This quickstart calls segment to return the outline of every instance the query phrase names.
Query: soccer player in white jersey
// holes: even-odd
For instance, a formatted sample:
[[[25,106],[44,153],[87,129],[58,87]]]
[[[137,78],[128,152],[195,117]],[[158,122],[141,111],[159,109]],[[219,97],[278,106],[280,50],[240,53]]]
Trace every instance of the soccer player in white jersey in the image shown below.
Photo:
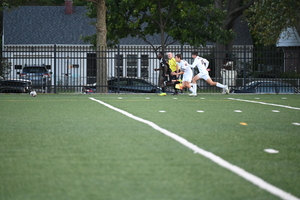
[[[193,77],[192,82],[193,90],[192,94],[189,95],[192,96],[197,96],[197,82],[199,79],[203,79],[209,84],[212,86],[216,86],[220,88],[225,89],[226,94],[229,94],[229,90],[227,85],[224,85],[217,82],[212,81],[211,77],[209,76],[207,68],[208,68],[209,62],[207,59],[203,58],[198,56],[198,52],[192,52],[192,58],[194,58],[195,59],[192,65],[187,65],[190,66],[192,68],[198,67],[199,73]]]
[[[182,83],[182,88],[188,88],[192,93],[193,91],[191,87],[191,83],[193,75],[193,73],[189,65],[186,61],[182,60],[182,56],[181,54],[177,54],[175,57],[175,59],[180,70],[180,72],[172,72],[172,75],[179,75],[183,74]]]

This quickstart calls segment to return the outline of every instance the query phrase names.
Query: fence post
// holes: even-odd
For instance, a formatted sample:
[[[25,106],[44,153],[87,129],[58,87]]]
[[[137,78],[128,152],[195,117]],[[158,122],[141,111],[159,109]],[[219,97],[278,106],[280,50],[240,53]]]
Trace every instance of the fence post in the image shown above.
[[[246,66],[247,68],[246,61],[246,45],[244,45],[244,63],[243,78],[243,85],[244,89],[246,85]]]
[[[117,56],[117,72],[118,78],[117,76],[118,84],[118,95],[120,92],[120,44],[118,45]]]
[[[181,43],[181,54],[183,57],[183,45]]]
[[[54,93],[56,93],[56,44],[54,44],[54,75],[53,73],[54,77]]]

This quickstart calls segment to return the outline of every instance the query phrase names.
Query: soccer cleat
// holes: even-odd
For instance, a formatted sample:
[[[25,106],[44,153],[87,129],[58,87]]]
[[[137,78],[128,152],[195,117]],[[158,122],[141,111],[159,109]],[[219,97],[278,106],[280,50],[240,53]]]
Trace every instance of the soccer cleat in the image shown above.
[[[228,86],[226,86],[225,91],[226,94],[229,94],[229,90]]]
[[[196,97],[198,95],[196,94],[192,93],[188,95],[191,97]]]
[[[166,96],[166,93],[160,93],[159,96]]]

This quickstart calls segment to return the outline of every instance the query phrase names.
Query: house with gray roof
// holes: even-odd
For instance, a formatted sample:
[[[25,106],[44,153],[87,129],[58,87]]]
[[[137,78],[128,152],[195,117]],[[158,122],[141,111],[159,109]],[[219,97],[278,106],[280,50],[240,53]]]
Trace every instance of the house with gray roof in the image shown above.
[[[96,30],[93,24],[95,20],[91,19],[86,16],[87,9],[82,6],[72,6],[72,0],[65,0],[65,6],[25,6],[4,12],[3,43],[4,57],[7,63],[11,66],[10,77],[17,77],[25,65],[39,65],[43,64],[57,76],[56,83],[63,84],[65,77],[73,77],[73,79],[68,79],[68,81],[75,79],[76,84],[85,84],[93,81],[87,77],[96,75],[95,52],[91,44],[85,42],[81,37],[95,34]],[[129,37],[120,40],[120,51],[131,49],[127,52],[121,54],[122,59],[120,72],[122,76],[130,76],[150,78],[157,76],[153,70],[158,64],[155,53],[148,44],[138,38]],[[253,45],[247,24],[243,19],[238,18],[235,29],[236,35],[233,43],[235,47],[246,45],[250,47]],[[112,77],[116,76],[117,67],[116,50],[111,50],[108,56],[108,76]],[[153,45],[160,45],[160,37],[158,36],[148,36]],[[179,52],[180,46],[178,44],[168,48]],[[208,43],[208,47],[214,44]],[[191,48],[185,45],[184,48]],[[206,46],[201,49],[206,49]]]
[[[51,45],[55,44],[70,45],[91,45],[84,42],[81,37],[94,34],[96,30],[92,24],[93,20],[85,16],[87,10],[84,6],[73,7],[73,13],[67,14],[64,6],[24,6],[8,11],[4,12],[4,36],[3,40],[4,46],[13,45]]]
[[[297,31],[297,29],[293,27],[294,28],[288,28],[282,31],[282,32],[277,43],[277,47],[281,47],[283,49],[285,58],[284,61],[284,71],[288,72],[292,72],[300,74],[300,27]]]
[[[86,36],[95,34],[96,30],[93,24],[96,21],[86,16],[87,9],[83,6],[72,6],[72,10],[68,14],[66,6],[24,6],[4,12],[4,25],[3,44],[4,46],[15,45],[51,45],[55,44],[70,45],[91,45],[82,41],[82,36]],[[243,18],[238,18],[235,29],[234,30],[237,36],[234,38],[233,45],[253,45],[252,39],[247,24]],[[120,45],[148,45],[142,39],[129,37],[120,40]],[[157,34],[156,36],[147,36],[153,45],[160,45],[160,38]],[[208,42],[208,46],[213,44]]]

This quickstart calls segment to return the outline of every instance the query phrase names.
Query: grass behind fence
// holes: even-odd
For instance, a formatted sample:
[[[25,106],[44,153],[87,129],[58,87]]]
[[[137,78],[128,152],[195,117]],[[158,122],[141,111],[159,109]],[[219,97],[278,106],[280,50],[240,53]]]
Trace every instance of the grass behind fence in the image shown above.
[[[0,95],[1,124],[0,131],[0,199],[150,199],[250,199],[279,199],[274,196],[190,150],[146,125],[133,120],[89,99],[91,96],[152,122],[184,138],[202,148],[215,154],[278,187],[300,198],[299,168],[300,158],[300,126],[292,125],[293,121],[300,123],[300,111],[284,108],[229,100],[230,97],[300,107],[300,95],[201,95],[196,98],[191,98],[186,95],[159,97],[153,94],[145,95],[133,94],[111,95],[55,95],[39,94],[34,98],[24,94],[19,95]],[[269,154],[263,151],[267,148],[279,149],[279,154]],[[241,121],[248,125],[240,125]],[[239,109],[243,112],[233,112]]]

